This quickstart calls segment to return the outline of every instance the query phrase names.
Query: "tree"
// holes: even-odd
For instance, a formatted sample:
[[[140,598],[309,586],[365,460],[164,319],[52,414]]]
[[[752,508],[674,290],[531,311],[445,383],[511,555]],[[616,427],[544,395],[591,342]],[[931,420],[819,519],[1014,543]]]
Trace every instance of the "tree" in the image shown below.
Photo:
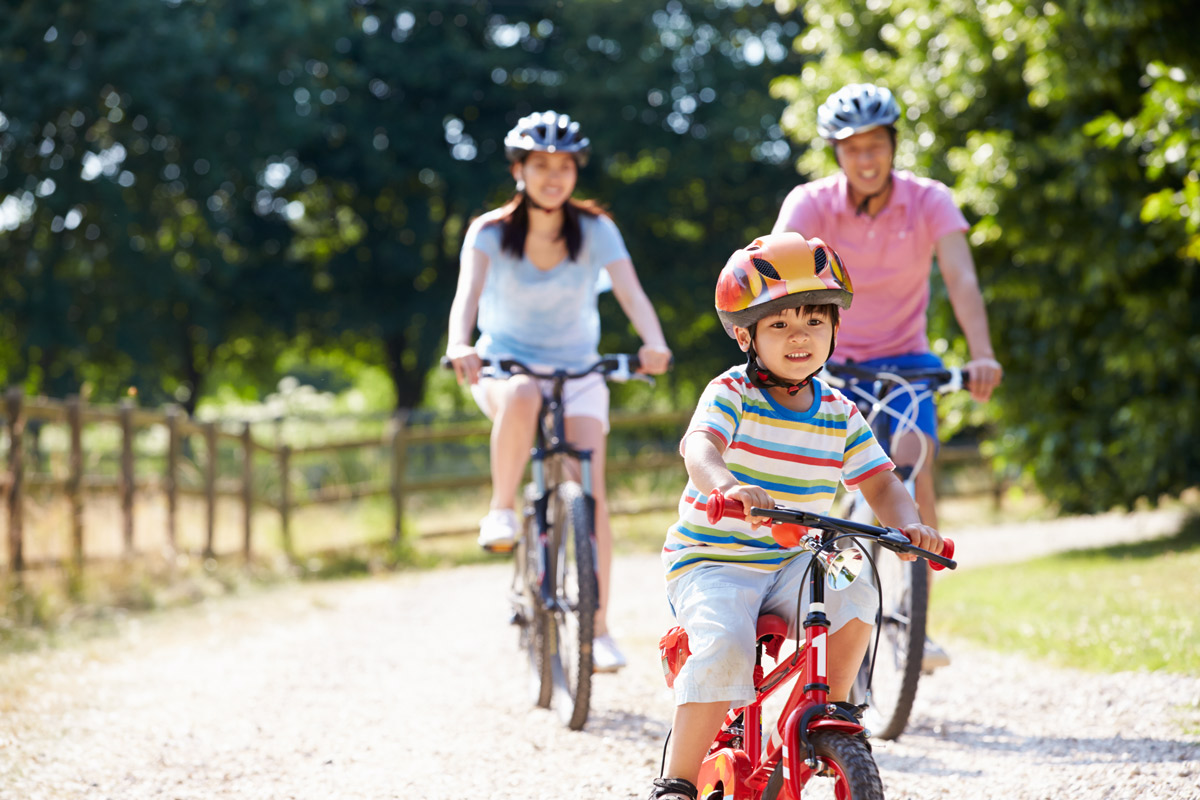
[[[1194,83],[1197,61],[1191,35],[1197,4],[1168,2],[1116,3],[1087,0],[1054,3],[903,0],[882,6],[825,0],[803,6],[810,26],[799,44],[815,61],[774,87],[789,103],[783,126],[800,141],[812,140],[815,108],[834,88],[852,81],[873,81],[893,88],[905,110],[897,162],[948,182],[974,224],[971,237],[1006,378],[997,402],[995,451],[1002,463],[1018,465],[1068,511],[1092,511],[1177,492],[1200,480],[1200,458],[1196,456],[1199,335],[1194,320],[1200,316],[1195,246],[1197,123]],[[829,152],[817,147],[801,157],[800,168],[810,173],[828,165]],[[953,324],[944,306],[936,314],[933,331],[953,335]]]

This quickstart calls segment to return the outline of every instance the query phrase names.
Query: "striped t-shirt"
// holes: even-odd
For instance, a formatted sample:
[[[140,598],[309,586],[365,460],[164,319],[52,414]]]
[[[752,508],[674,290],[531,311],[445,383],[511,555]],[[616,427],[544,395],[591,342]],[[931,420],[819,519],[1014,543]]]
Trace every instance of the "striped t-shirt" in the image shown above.
[[[708,432],[725,444],[724,462],[739,482],[764,488],[779,505],[825,514],[830,511],[839,483],[852,490],[871,475],[894,468],[855,405],[835,389],[814,378],[812,385],[818,401],[803,413],[787,409],[774,400],[767,391],[751,386],[743,367],[734,367],[712,381],[703,394],[679,449],[683,450],[692,432]],[[782,547],[775,543],[766,525],[755,530],[742,520],[727,517],[709,524],[705,510],[707,499],[689,480],[679,503],[679,520],[668,531],[663,556],[669,582],[701,563],[717,561],[751,569],[774,572],[803,549]]]

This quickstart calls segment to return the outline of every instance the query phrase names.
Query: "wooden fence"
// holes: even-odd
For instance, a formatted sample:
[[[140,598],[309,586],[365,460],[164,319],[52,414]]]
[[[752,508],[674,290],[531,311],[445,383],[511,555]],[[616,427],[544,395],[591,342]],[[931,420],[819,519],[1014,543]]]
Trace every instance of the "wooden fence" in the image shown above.
[[[485,422],[444,426],[412,424],[404,412],[378,422],[379,433],[295,446],[286,442],[277,419],[267,436],[256,432],[265,422],[191,420],[177,406],[154,411],[137,407],[130,400],[115,406],[92,406],[77,397],[61,400],[26,396],[18,386],[3,395],[0,445],[7,438],[7,452],[0,462],[8,467],[0,475],[7,534],[5,561],[10,571],[70,562],[80,565],[99,558],[89,552],[84,510],[90,498],[115,495],[119,504],[120,558],[145,552],[135,540],[135,497],[165,498],[166,552],[180,553],[179,523],[182,497],[197,499],[203,507],[199,556],[230,555],[216,552],[218,499],[232,500],[241,509],[238,553],[247,560],[255,553],[254,510],[265,508],[278,514],[282,550],[289,557],[296,556],[292,534],[293,513],[300,507],[387,496],[391,511],[391,540],[398,541],[405,524],[405,505],[418,493],[487,486],[491,481],[485,465],[467,473],[439,475],[412,461],[419,453],[440,452],[472,439],[485,442],[490,426]],[[669,470],[684,474],[673,444],[690,419],[690,412],[643,412],[612,415],[612,431],[661,430],[671,446],[628,454],[610,452],[608,475]],[[67,500],[70,555],[39,560],[26,558],[26,505],[32,494]],[[356,462],[366,459],[369,450],[374,461],[386,461],[386,478],[306,486],[296,463],[351,454]],[[47,469],[37,463],[39,454],[28,440],[31,428],[49,425],[66,428],[65,469]],[[85,431],[105,427],[115,430],[115,467],[88,470],[85,455]],[[148,458],[135,447],[137,435],[155,431],[166,438],[158,470],[147,469]],[[675,507],[678,492],[667,492],[655,501],[627,508],[615,503],[611,513],[638,513]],[[976,447],[942,447],[939,462],[979,459]],[[256,488],[256,461],[265,461],[272,486]],[[467,532],[463,526],[423,531],[421,537]],[[218,470],[222,445],[227,455],[225,475]],[[194,480],[180,480],[184,465]]]
[[[199,498],[204,510],[202,556],[216,556],[217,499],[232,498],[241,508],[240,554],[248,560],[254,551],[254,509],[266,507],[278,513],[283,549],[288,556],[295,556],[292,539],[292,515],[299,507],[386,496],[392,509],[391,540],[398,540],[404,526],[406,501],[415,493],[488,485],[487,470],[452,476],[429,476],[409,467],[410,452],[422,445],[457,442],[487,436],[490,427],[485,422],[444,427],[409,426],[407,414],[399,413],[388,419],[382,434],[300,446],[280,441],[265,443],[251,422],[193,421],[176,406],[160,410],[141,409],[128,400],[116,406],[91,406],[76,396],[65,400],[26,396],[17,386],[6,393],[0,411],[8,444],[0,479],[7,524],[6,563],[12,572],[67,560],[81,566],[89,559],[84,509],[88,499],[100,495],[117,496],[120,511],[121,555],[127,558],[140,552],[134,540],[136,497],[157,494],[166,500],[166,542],[170,552],[179,552],[180,497]],[[294,496],[294,464],[300,459],[369,449],[384,450],[389,466],[387,479],[323,486]],[[26,559],[25,508],[31,492],[67,500],[69,506],[70,558],[50,560],[45,564]],[[30,467],[29,428],[47,425],[66,426],[68,443],[65,475]],[[85,469],[84,432],[90,427],[107,425],[119,431],[115,474],[91,474]],[[148,476],[144,464],[139,470],[135,444],[138,433],[157,428],[165,431],[167,443],[160,473]],[[671,412],[614,416],[613,429],[659,424],[684,426],[689,415]],[[652,454],[610,461],[611,471],[679,466],[677,455]],[[255,459],[267,459],[278,478],[274,492],[255,491]],[[238,477],[218,475],[218,449],[233,447],[241,467]],[[183,463],[199,469],[202,479],[199,486],[188,486],[178,477]],[[200,443],[189,456],[184,453],[187,439]],[[462,531],[447,529],[423,533],[430,537]]]

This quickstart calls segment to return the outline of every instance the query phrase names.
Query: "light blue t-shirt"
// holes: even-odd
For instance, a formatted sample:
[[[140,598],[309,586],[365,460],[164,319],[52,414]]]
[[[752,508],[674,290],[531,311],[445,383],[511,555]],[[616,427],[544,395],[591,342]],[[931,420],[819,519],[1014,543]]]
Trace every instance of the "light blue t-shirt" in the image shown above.
[[[610,218],[581,215],[582,244],[576,261],[567,258],[550,270],[540,270],[523,255],[517,259],[501,250],[501,226],[488,214],[472,223],[464,239],[463,250],[478,249],[489,257],[489,267],[479,303],[478,326],[481,333],[475,349],[483,358],[513,358],[527,363],[574,370],[588,366],[596,359],[600,333],[597,292],[610,287],[604,266],[630,257],[619,231]]]

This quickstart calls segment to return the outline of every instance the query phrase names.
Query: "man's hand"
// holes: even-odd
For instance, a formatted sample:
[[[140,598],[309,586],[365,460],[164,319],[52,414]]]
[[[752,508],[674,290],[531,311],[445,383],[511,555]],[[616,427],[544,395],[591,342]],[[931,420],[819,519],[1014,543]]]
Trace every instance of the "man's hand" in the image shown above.
[[[973,398],[980,402],[986,402],[1000,382],[1003,374],[1003,369],[1000,363],[993,358],[982,358],[969,361],[965,367],[969,377],[969,389]]]

